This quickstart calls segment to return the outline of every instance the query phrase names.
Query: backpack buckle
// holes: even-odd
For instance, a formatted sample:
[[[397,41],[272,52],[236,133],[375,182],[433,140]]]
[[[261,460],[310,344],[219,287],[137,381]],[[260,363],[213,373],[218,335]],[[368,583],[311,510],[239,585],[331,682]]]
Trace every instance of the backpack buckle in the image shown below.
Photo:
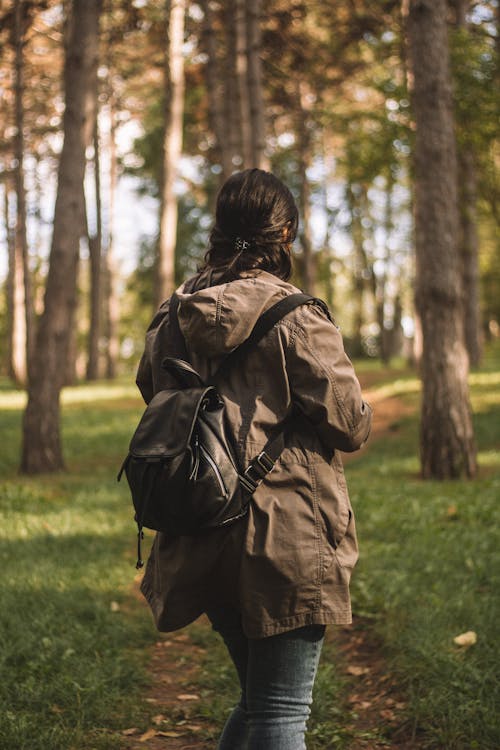
[[[269,455],[263,450],[254,458],[240,478],[243,485],[250,493],[254,492],[268,473],[274,468],[275,461],[271,459]]]

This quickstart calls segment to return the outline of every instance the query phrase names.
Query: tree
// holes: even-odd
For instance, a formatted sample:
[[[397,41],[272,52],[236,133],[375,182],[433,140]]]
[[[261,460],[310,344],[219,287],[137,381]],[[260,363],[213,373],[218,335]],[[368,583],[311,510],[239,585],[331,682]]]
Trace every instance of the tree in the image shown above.
[[[167,48],[165,60],[165,127],[163,147],[163,169],[161,183],[160,208],[160,224],[157,271],[156,308],[171,294],[175,286],[175,252],[177,233],[178,206],[174,188],[177,174],[177,165],[181,155],[183,131],[184,89],[184,62],[183,58],[184,24],[186,8],[186,0],[166,0],[167,28]]]
[[[416,294],[416,303],[422,324],[423,342],[421,372],[423,387],[422,397],[420,446],[423,477],[444,479],[464,476],[471,477],[476,474],[476,454],[468,388],[468,360],[464,338],[461,272],[458,244],[459,224],[457,193],[457,159],[451,96],[446,0],[409,0],[408,31],[410,62],[413,78],[413,103],[416,129],[415,152]]]
[[[99,16],[101,8],[101,0],[73,0],[69,10],[66,54],[64,68],[65,109],[63,121],[64,139],[58,170],[58,184],[49,267],[44,302],[44,310],[39,323],[33,358],[33,368],[28,391],[28,403],[24,414],[21,471],[32,474],[61,469],[64,464],[60,439],[60,393],[64,380],[76,293],[79,244],[83,224],[82,209],[82,196],[85,167],[85,151],[92,138],[96,113],[95,80],[97,73]]]
[[[22,0],[15,0],[14,7],[14,21],[13,38],[14,54],[15,122],[15,133],[14,141],[16,204],[15,256],[14,287],[16,296],[22,297],[21,302],[17,309],[24,308],[24,330],[25,346],[24,361],[18,361],[15,371],[16,380],[24,383],[28,380],[32,350],[34,323],[33,307],[29,263],[26,223],[26,193],[24,181],[24,108],[23,104],[24,92],[24,50],[26,30],[29,24],[29,9],[27,3]],[[20,282],[22,278],[22,288]]]

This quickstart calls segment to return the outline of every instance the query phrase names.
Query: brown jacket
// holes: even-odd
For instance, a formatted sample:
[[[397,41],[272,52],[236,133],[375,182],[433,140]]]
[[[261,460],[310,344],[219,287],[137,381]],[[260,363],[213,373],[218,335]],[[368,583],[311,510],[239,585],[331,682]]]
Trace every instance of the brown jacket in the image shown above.
[[[282,319],[219,385],[244,465],[263,448],[271,431],[294,409],[296,414],[287,432],[286,447],[272,472],[255,491],[246,520],[196,537],[172,538],[160,533],[156,535],[141,588],[152,609],[159,630],[170,631],[186,625],[212,605],[230,603],[239,608],[247,637],[265,637],[308,624],[350,623],[349,578],[358,556],[355,527],[339,451],[355,451],[366,441],[370,429],[371,409],[362,399],[359,383],[344,349],[340,333],[317,306],[301,306]],[[214,371],[222,356],[243,342],[260,314],[283,296],[299,290],[265,271],[207,288],[207,274],[180,287],[179,321],[193,366],[206,378]],[[168,320],[167,302],[160,309],[147,334],[145,350],[136,381],[147,403],[165,384],[160,365],[163,357],[173,353]]]

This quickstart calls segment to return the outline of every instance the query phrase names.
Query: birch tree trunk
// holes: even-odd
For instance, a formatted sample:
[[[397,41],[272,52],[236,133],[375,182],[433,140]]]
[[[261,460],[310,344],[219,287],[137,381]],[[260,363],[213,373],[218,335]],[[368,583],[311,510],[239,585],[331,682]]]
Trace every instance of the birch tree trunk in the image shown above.
[[[72,315],[77,288],[77,273],[82,222],[82,195],[85,167],[85,150],[92,137],[96,112],[95,99],[98,51],[98,31],[101,0],[73,0],[69,11],[67,42],[64,68],[65,108],[63,123],[64,141],[59,163],[57,195],[44,309],[37,332],[33,361],[32,377],[29,384],[27,409],[24,414],[21,472],[32,474],[61,469],[64,464],[60,438],[60,395],[66,367]]]
[[[252,167],[269,170],[269,161],[265,153],[265,124],[261,61],[260,57],[261,51],[261,32],[260,28],[261,16],[261,0],[247,0],[247,49],[248,71],[248,91],[250,111],[250,133],[251,155],[250,163]]]
[[[184,71],[183,48],[186,0],[166,0],[167,36],[167,46],[165,64],[165,123],[160,211],[160,226],[158,252],[156,295],[155,303],[157,308],[175,289],[175,251],[177,235],[178,206],[174,188],[178,164],[182,149],[184,97]]]
[[[468,387],[468,360],[464,339],[461,272],[458,246],[457,173],[456,149],[451,98],[446,0],[409,0],[408,33],[411,68],[414,80],[413,101],[416,129],[415,156],[416,302],[420,316],[423,336],[421,371],[423,381],[420,446],[423,477],[443,479],[462,476],[473,477],[476,472],[476,454]]]

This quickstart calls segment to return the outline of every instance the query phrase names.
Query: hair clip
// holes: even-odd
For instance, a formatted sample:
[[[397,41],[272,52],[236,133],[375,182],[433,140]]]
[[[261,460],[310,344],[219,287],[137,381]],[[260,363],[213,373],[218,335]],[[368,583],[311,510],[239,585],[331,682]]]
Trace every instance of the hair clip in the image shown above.
[[[245,252],[250,248],[250,244],[252,244],[247,240],[245,240],[238,236],[239,237],[236,237],[234,246],[236,251],[239,253]]]

